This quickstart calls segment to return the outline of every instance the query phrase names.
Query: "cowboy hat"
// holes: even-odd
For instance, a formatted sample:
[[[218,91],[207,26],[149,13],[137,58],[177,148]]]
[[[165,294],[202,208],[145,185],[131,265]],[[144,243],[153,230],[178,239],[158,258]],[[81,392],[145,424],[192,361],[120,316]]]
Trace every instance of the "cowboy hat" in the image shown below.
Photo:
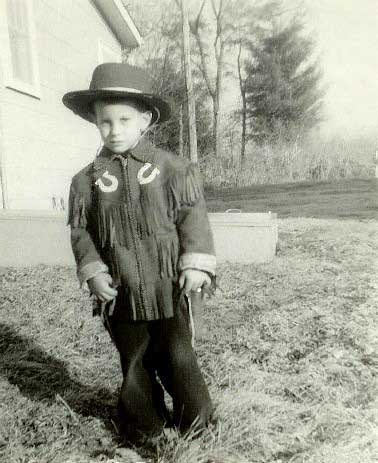
[[[103,63],[96,67],[93,73],[91,82],[88,90],[73,91],[65,94],[62,100],[64,105],[70,109],[76,114],[90,122],[94,122],[93,115],[93,103],[98,100],[103,99],[129,99],[143,104],[149,108],[152,112],[152,124],[168,120],[170,116],[170,108],[168,103],[152,93],[151,84],[145,71],[140,68],[124,63]]]

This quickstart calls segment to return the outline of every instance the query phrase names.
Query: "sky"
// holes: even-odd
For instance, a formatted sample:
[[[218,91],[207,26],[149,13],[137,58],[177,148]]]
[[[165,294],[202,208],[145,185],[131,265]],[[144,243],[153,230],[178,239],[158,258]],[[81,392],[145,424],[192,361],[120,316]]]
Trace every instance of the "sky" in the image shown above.
[[[322,131],[330,135],[338,135],[353,136],[378,134],[378,0],[304,0],[308,13],[308,27],[314,31],[317,44],[317,51],[320,55],[324,76],[323,80],[328,89],[325,99],[325,113],[327,120],[323,123]],[[283,0],[288,2],[292,0]]]

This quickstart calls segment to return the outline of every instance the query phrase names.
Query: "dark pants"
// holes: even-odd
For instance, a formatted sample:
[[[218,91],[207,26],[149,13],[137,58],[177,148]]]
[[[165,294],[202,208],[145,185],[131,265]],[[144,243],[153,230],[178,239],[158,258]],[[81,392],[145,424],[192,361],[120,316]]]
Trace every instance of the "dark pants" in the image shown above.
[[[176,305],[174,318],[145,322],[133,322],[124,317],[125,309],[122,305],[122,298],[117,297],[117,302],[114,313],[109,319],[112,337],[120,354],[122,370],[124,376],[119,402],[119,413],[123,430],[127,436],[133,439],[139,435],[155,435],[160,433],[164,425],[172,424],[182,431],[187,431],[190,427],[205,427],[209,420],[213,409],[210,397],[191,344],[187,305],[184,299]],[[164,402],[164,392],[160,382],[173,399],[173,413],[172,422]]]

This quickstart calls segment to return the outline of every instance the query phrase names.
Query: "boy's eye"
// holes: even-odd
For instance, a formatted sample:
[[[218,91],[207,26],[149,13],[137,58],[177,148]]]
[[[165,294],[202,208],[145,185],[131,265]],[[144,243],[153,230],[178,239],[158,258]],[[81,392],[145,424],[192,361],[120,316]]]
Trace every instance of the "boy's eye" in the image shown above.
[[[128,122],[130,119],[126,117],[122,117],[121,120],[123,122]]]

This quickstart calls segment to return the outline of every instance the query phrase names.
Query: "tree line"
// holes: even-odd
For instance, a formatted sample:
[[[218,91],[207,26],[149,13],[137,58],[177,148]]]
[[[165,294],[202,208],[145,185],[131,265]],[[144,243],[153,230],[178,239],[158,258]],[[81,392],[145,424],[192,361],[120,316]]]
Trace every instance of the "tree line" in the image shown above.
[[[224,140],[228,138],[238,145],[241,164],[248,155],[248,147],[251,143],[257,145],[305,136],[320,123],[322,115],[322,99],[325,93],[321,81],[321,66],[315,55],[315,44],[308,31],[303,6],[299,5],[288,9],[281,0],[194,0],[189,3],[189,20],[198,145],[199,156],[227,157]],[[183,65],[180,0],[123,0],[145,39],[141,48],[135,51],[124,50],[124,59],[149,68],[155,91],[167,99],[172,105],[172,118],[153,132],[156,144],[180,154],[187,153],[188,137],[188,107],[185,97],[185,75]]]

